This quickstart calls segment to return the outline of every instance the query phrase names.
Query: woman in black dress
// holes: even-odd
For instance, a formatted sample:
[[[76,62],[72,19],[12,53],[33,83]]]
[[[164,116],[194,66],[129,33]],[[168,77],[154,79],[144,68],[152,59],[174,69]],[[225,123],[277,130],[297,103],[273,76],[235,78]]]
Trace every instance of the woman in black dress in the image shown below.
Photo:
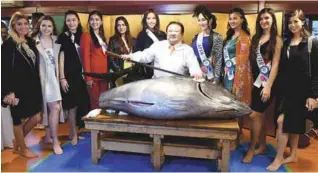
[[[159,17],[157,13],[155,13],[153,9],[148,9],[144,14],[142,20],[142,25],[143,29],[142,30],[137,36],[136,41],[133,52],[142,51],[147,48],[148,48],[155,42],[163,40],[166,40],[166,33],[160,30],[160,22]],[[132,70],[134,75],[131,76],[131,74],[126,78],[133,78],[132,81],[136,80],[147,79],[152,78],[153,74],[153,69],[139,66],[140,65],[135,65]],[[151,64],[150,62],[149,65]]]
[[[282,51],[279,74],[278,78],[279,82],[279,92],[282,96],[281,108],[279,112],[280,114],[277,120],[278,128],[278,146],[275,160],[266,168],[271,171],[275,171],[283,164],[297,161],[297,151],[299,135],[305,133],[305,122],[308,111],[312,111],[315,104],[315,98],[318,96],[312,90],[318,86],[318,70],[317,66],[318,52],[318,42],[316,38],[312,40],[312,49],[310,57],[308,51],[308,41],[310,34],[306,29],[306,22],[304,13],[300,10],[295,10],[290,16],[288,20],[288,38],[284,43]],[[288,140],[289,140],[291,152],[289,157],[285,158],[283,156]]]
[[[281,49],[283,44],[282,40],[278,35],[277,28],[277,24],[275,14],[271,8],[265,8],[260,11],[257,17],[256,24],[256,33],[253,37],[252,42],[250,57],[251,64],[254,82],[252,93],[252,100],[251,107],[253,111],[249,116],[249,121],[251,128],[250,143],[248,151],[242,161],[245,163],[249,163],[253,160],[253,156],[264,152],[266,147],[266,143],[265,128],[265,118],[263,114],[266,110],[270,104],[273,98],[275,93],[274,83],[277,75],[281,52]],[[258,141],[259,143],[259,148],[256,150],[255,148]]]
[[[35,153],[28,149],[25,143],[24,138],[41,119],[40,113],[42,108],[42,99],[41,86],[39,74],[38,53],[33,40],[27,36],[29,29],[28,17],[16,11],[11,18],[10,23],[10,30],[9,32],[10,38],[5,41],[2,45],[2,51],[1,56],[2,60],[1,64],[2,74],[2,90],[1,95],[3,104],[11,106],[11,114],[13,119],[15,140],[13,152],[18,153],[23,156],[28,158],[37,157]],[[26,119],[28,120],[22,123],[22,119]]]
[[[129,24],[126,18],[122,16],[116,18],[115,23],[115,28],[114,26],[115,34],[110,38],[109,43],[109,45],[108,50],[115,53],[120,54],[128,54],[132,52],[133,47],[134,43],[134,39],[131,34]],[[116,72],[120,71],[124,69],[124,60],[119,58],[114,58],[110,56],[108,56],[108,67],[115,72]],[[112,88],[116,87],[115,82],[116,81],[111,81],[110,83],[110,87]]]
[[[82,32],[82,28],[78,14],[74,11],[70,10],[65,13],[65,20],[63,30],[57,41],[61,44],[61,53],[65,55],[60,58],[60,80],[62,91],[62,99],[63,108],[65,112],[69,116],[70,128],[70,137],[72,145],[76,145],[78,141],[78,136],[76,130],[76,126],[83,129],[84,124],[81,118],[87,114],[90,109],[89,96],[87,91],[85,82],[82,75],[82,65],[80,57],[79,44]]]

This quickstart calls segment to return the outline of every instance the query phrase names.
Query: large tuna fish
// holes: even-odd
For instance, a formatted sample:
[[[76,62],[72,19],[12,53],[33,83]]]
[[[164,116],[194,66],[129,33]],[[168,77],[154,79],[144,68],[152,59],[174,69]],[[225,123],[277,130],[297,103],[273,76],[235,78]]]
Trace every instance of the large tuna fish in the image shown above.
[[[127,84],[121,86],[102,93],[99,99],[99,106],[102,108],[109,108],[125,112],[129,114],[144,117],[155,119],[173,119],[196,118],[230,119],[236,117],[246,115],[251,113],[249,106],[237,100],[235,96],[223,88],[207,82],[197,82],[190,78],[172,77],[164,77],[162,78],[143,80]]]

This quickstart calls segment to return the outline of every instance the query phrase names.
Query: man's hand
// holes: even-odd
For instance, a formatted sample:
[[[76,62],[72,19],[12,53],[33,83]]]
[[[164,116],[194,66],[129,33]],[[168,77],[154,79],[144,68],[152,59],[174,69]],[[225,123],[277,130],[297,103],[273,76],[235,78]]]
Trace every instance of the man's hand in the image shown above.
[[[121,55],[121,57],[123,60],[127,60],[127,61],[131,60],[131,56],[130,55],[124,54],[125,55]]]
[[[203,82],[204,80],[204,79],[202,75],[202,73],[198,74],[193,74],[190,76],[194,78],[192,79],[196,81]]]
[[[212,84],[219,85],[220,83],[216,81],[213,81]]]

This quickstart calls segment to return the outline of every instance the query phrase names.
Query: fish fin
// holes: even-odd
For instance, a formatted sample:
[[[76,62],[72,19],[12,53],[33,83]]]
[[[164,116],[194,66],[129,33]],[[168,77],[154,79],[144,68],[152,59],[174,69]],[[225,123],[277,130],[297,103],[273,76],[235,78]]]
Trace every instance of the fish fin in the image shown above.
[[[127,103],[128,102],[127,99],[121,98],[113,98],[115,99],[110,99],[106,101],[111,102],[114,104],[118,104]]]
[[[97,117],[97,115],[99,115],[101,113],[102,109],[93,109],[95,110],[91,110],[86,116],[88,118]]]
[[[153,103],[139,101],[136,101],[128,100],[128,103],[134,106],[141,106],[139,107],[144,106],[151,106],[155,104]]]

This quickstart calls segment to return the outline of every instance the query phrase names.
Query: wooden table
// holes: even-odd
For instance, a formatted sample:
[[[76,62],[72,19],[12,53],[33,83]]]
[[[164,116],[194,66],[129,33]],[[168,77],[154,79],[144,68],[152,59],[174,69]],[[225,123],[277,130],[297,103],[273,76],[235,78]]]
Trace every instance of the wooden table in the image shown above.
[[[116,151],[120,151],[151,154],[151,158],[155,169],[159,170],[164,162],[164,155],[187,157],[213,159],[218,159],[218,168],[223,172],[227,172],[229,167],[230,151],[230,142],[236,140],[239,128],[237,120],[158,120],[154,120],[132,116],[103,115],[99,115],[95,118],[84,118],[86,128],[91,130],[91,155],[93,163],[97,164],[99,159],[102,157],[104,150]],[[216,140],[221,141],[221,147],[216,147]],[[99,133],[103,131],[103,135]]]

